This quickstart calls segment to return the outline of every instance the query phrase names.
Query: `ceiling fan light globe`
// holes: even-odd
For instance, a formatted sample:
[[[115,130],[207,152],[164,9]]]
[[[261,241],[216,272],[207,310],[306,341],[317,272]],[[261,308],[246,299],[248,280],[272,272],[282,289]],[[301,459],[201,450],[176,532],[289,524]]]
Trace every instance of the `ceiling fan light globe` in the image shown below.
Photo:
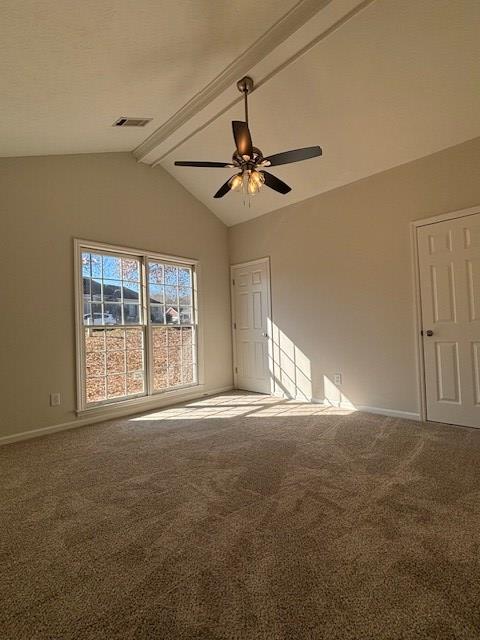
[[[249,181],[250,181],[256,184],[260,187],[262,186],[265,181],[264,175],[260,172],[256,170],[252,170],[250,173],[249,177]]]
[[[230,189],[233,191],[238,191],[242,190],[243,186],[243,178],[242,174],[235,174],[231,179],[229,182]]]
[[[247,191],[249,195],[254,195],[258,193],[262,187],[265,180],[263,174],[255,170],[253,170],[249,173],[247,187]]]

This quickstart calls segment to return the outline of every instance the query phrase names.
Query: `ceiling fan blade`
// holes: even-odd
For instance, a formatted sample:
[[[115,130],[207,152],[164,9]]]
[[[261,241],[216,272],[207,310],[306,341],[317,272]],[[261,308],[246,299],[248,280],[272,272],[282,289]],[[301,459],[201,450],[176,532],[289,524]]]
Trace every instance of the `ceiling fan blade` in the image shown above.
[[[322,155],[322,149],[318,146],[312,146],[283,152],[264,158],[264,160],[270,163],[268,166],[274,166],[301,161]]]
[[[240,156],[248,155],[251,159],[253,156],[253,146],[251,137],[249,129],[247,123],[242,121],[233,121],[232,124],[233,134],[237,150]]]
[[[230,190],[230,184],[231,176],[220,188],[215,194],[213,197],[216,198],[220,198],[227,194]]]
[[[203,167],[220,168],[232,168],[233,165],[230,163],[215,162],[201,161],[176,161],[173,163],[177,166]]]
[[[291,191],[291,187],[281,180],[275,176],[265,171],[261,171],[265,179],[265,184],[272,189],[282,194],[286,194]]]

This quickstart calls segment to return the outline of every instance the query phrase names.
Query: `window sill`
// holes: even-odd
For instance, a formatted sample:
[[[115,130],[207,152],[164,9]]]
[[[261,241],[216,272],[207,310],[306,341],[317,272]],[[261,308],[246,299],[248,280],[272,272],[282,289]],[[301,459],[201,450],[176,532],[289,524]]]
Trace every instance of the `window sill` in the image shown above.
[[[122,412],[123,409],[138,408],[139,412],[150,408],[154,408],[162,405],[162,400],[177,399],[181,400],[184,396],[189,396],[194,392],[201,392],[205,385],[196,383],[195,384],[164,392],[158,392],[150,396],[142,396],[130,399],[98,405],[77,410],[75,414],[79,417],[86,416],[99,416]]]

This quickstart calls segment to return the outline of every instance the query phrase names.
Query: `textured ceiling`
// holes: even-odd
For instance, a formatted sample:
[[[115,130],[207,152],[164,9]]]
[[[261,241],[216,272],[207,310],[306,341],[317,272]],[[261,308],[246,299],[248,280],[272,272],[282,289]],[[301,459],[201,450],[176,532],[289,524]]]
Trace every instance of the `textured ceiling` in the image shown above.
[[[295,4],[298,0],[243,0],[239,3],[220,0],[25,0],[2,0],[0,6],[0,155],[9,156],[131,150],[209,82]],[[154,121],[144,129],[118,129],[110,126],[121,115],[153,117]]]

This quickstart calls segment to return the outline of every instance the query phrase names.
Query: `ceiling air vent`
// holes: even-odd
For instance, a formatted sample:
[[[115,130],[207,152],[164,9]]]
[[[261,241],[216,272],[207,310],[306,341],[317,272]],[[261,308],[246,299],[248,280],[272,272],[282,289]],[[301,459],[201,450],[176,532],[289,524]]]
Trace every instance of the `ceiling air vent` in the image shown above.
[[[153,118],[141,118],[123,117],[119,117],[113,124],[113,126],[118,127],[143,127],[150,122]]]

